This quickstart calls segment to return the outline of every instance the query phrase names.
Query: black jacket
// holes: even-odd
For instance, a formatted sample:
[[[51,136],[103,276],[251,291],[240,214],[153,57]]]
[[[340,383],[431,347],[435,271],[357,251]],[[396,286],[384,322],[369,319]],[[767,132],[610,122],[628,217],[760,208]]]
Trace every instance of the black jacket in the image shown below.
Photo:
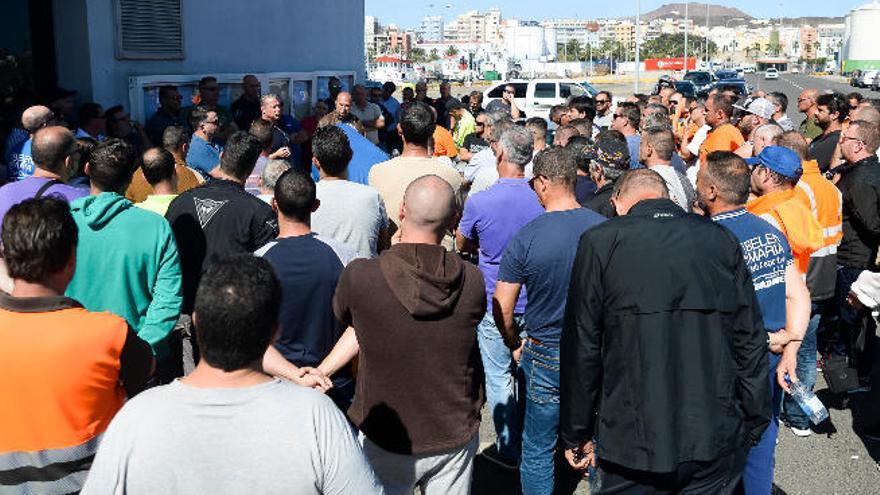
[[[259,198],[245,191],[241,184],[227,180],[210,180],[204,184],[180,194],[169,206],[166,216],[173,230],[179,253],[183,278],[183,313],[191,314],[197,288],[203,271],[216,260],[238,254],[252,253],[277,236],[277,219],[271,207]]]
[[[842,219],[843,237],[838,250],[838,263],[844,266],[862,269],[870,268],[873,264],[880,238],[880,165],[876,156],[872,156],[854,164],[841,169],[837,186],[842,193],[843,205]]]
[[[598,458],[632,469],[659,473],[675,471],[682,462],[715,460],[744,446],[756,444],[769,422],[771,413],[766,336],[751,279],[737,239],[724,228],[703,217],[687,213],[668,199],[643,201],[634,206],[628,215],[611,219],[582,235],[573,270],[561,341],[560,435],[564,448],[572,448],[596,436]]]
[[[596,190],[593,196],[586,201],[582,206],[586,207],[608,218],[616,216],[616,210],[610,201],[613,191],[614,184],[609,182]]]

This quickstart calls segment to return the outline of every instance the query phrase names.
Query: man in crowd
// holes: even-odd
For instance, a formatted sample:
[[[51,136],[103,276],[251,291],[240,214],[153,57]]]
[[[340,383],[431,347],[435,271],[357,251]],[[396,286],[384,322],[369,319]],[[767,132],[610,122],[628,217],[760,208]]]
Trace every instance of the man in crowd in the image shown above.
[[[313,162],[320,175],[320,180],[317,184],[317,199],[322,206],[311,215],[311,227],[314,232],[350,245],[357,253],[358,257],[367,258],[375,258],[378,254],[380,243],[385,241],[389,222],[384,203],[378,191],[368,186],[349,181],[347,177],[348,166],[353,153],[346,135],[340,127],[328,126],[318,130],[313,139]]]
[[[805,118],[799,126],[798,130],[809,142],[822,134],[822,129],[817,125],[816,118],[817,106],[816,101],[820,93],[814,88],[807,88],[800,93],[797,100],[797,107],[799,112],[803,114]]]
[[[136,203],[136,206],[158,214],[164,217],[169,205],[177,195],[177,183],[178,179],[175,170],[175,160],[173,154],[162,148],[151,148],[144,154],[141,169],[146,181],[151,187],[153,191],[143,202]]]
[[[482,112],[474,116],[475,121],[474,124],[475,131],[465,137],[463,142],[459,149],[459,160],[465,162],[469,162],[480,152],[490,147],[487,140],[487,131],[488,127],[487,122],[488,118],[486,112]]]
[[[751,170],[741,158],[730,152],[713,152],[708,156],[706,165],[700,168],[698,179],[700,208],[716,222],[731,231],[740,243],[752,280],[767,336],[769,371],[767,380],[770,390],[772,413],[771,420],[759,443],[750,449],[743,475],[743,487],[746,494],[771,493],[775,460],[774,452],[777,439],[779,410],[781,406],[783,389],[789,390],[785,380],[787,373],[792,381],[800,379],[794,372],[797,354],[809,321],[810,296],[803,279],[793,263],[792,253],[784,236],[767,222],[747,212],[745,206],[750,190]]]
[[[497,164],[497,155],[495,151],[502,135],[517,125],[508,119],[505,115],[500,113],[502,120],[495,122],[491,127],[490,134],[490,150],[493,154],[495,161],[489,164],[481,161],[478,166],[480,167],[473,175],[473,180],[470,187],[469,194],[473,195],[477,193],[488,189],[494,185],[499,178]],[[523,167],[525,171],[531,167],[528,164]]]
[[[818,95],[816,100],[815,123],[822,130],[822,134],[813,138],[809,145],[807,158],[818,162],[819,168],[823,173],[831,167],[831,161],[840,140],[841,131],[849,113],[849,107],[847,101],[840,93]]]
[[[202,181],[200,176],[187,166],[185,159],[188,153],[190,138],[183,126],[168,126],[163,133],[161,144],[163,148],[173,155],[175,166],[175,174],[177,178],[177,193],[183,192],[198,186]],[[146,178],[142,169],[138,168],[135,172],[130,185],[126,191],[126,197],[134,203],[144,202],[148,196],[154,192]]]
[[[251,126],[247,132],[251,135],[257,138],[261,146],[261,152],[257,160],[253,170],[246,180],[244,186],[246,191],[252,194],[256,195],[260,194],[260,179],[263,169],[269,161],[274,159],[283,160],[290,157],[290,147],[284,146],[273,153],[272,150],[276,126],[268,120],[262,118],[258,118],[252,122]]]
[[[188,125],[181,116],[181,107],[182,97],[176,86],[164,85],[159,88],[158,95],[160,106],[153,115],[146,122],[144,129],[151,143],[159,147],[163,141],[164,130],[171,126],[179,126],[186,127]]]
[[[554,461],[558,436],[559,414],[559,342],[570,274],[578,240],[583,232],[604,221],[603,217],[579,204],[575,198],[576,160],[569,150],[554,146],[539,153],[535,159],[532,186],[545,212],[516,232],[505,248],[493,297],[494,319],[505,344],[519,362],[525,382],[525,415],[523,421],[522,457],[520,472],[523,494],[554,494]],[[519,299],[524,289],[529,294],[524,309],[524,322],[516,320],[517,309],[523,312]],[[527,335],[521,338],[523,330]]]
[[[764,219],[783,233],[787,240],[795,260],[795,265],[802,275],[806,275],[811,255],[823,246],[823,237],[821,228],[809,209],[805,207],[796,197],[795,188],[803,172],[800,158],[793,150],[779,146],[768,146],[756,157],[745,160],[753,167],[751,178],[751,188],[754,198],[746,205],[749,212]]]
[[[783,129],[783,131],[789,131],[794,130],[794,124],[790,117],[787,116],[787,109],[789,101],[785,93],[779,92],[771,92],[766,97],[773,106],[773,121]]]
[[[74,134],[76,138],[90,138],[100,142],[106,139],[106,117],[102,106],[96,103],[89,102],[82,105],[78,111],[78,117],[79,125]]]
[[[706,101],[706,123],[711,129],[699,150],[699,162],[700,166],[705,163],[707,154],[716,151],[736,151],[745,141],[741,132],[730,121],[734,108],[735,98],[724,94],[717,93],[708,97]]]
[[[533,139],[533,156],[547,147],[547,134],[548,128],[547,121],[540,117],[533,117],[526,120],[525,127],[532,133]]]
[[[335,76],[331,76],[328,80],[328,97],[324,100],[326,103],[328,108],[335,108],[336,101],[339,94],[342,92],[343,86],[340,80]]]
[[[270,123],[272,136],[271,143],[268,149],[270,155],[270,159],[285,159],[293,164],[297,163],[299,156],[299,149],[295,145],[294,140],[299,141],[304,141],[298,133],[291,135],[281,128],[282,108],[282,102],[279,96],[273,93],[269,93],[260,98],[260,109],[261,113],[259,119]]]
[[[582,205],[586,204],[594,195],[597,188],[590,175],[589,167],[592,154],[595,148],[594,142],[589,138],[580,135],[571,138],[565,148],[569,150],[576,162],[577,168],[576,173],[575,196],[578,203]]]
[[[593,101],[589,96],[582,95],[571,98],[568,104],[569,115],[572,122],[582,120],[587,126],[586,132],[581,132],[581,135],[592,138],[601,130],[593,121],[596,115],[596,107]]]
[[[75,141],[73,135],[68,129],[58,126],[40,128],[32,138],[31,153],[35,163],[32,175],[16,182],[12,182],[0,188],[0,223],[8,210],[25,199],[50,195],[56,195],[69,202],[87,195],[88,191],[83,189],[70,186],[64,183],[64,178],[68,176],[68,164],[70,156],[75,151]]]
[[[35,174],[35,167],[32,155],[32,144],[35,133],[40,129],[53,123],[54,115],[50,109],[44,106],[30,106],[22,114],[21,119],[22,125],[27,134],[27,138],[6,149],[3,159],[6,169],[6,176],[0,176],[0,180],[17,181]]]
[[[506,113],[511,119],[516,120],[520,118],[522,112],[517,106],[515,99],[515,89],[513,85],[506,85],[502,91],[502,98],[491,101],[486,107],[486,112],[496,112],[498,111]]]
[[[244,183],[254,167],[260,151],[260,144],[257,138],[244,132],[238,132],[229,139],[220,162],[217,179],[180,194],[170,205],[166,217],[172,228],[179,248],[183,277],[183,313],[191,314],[196,292],[202,272],[213,263],[222,258],[237,254],[252,253],[277,236],[277,225],[274,213],[269,205],[244,190]]]
[[[413,101],[417,101],[428,105],[432,105],[432,99],[427,96],[427,83],[424,81],[418,81],[415,85],[415,93]]]
[[[796,131],[787,131],[776,138],[774,144],[788,148],[795,152],[802,161],[803,174],[796,188],[796,197],[816,218],[823,233],[823,246],[811,255],[806,278],[811,300],[811,318],[797,355],[797,378],[804,386],[811,390],[815,383],[817,367],[817,334],[821,324],[824,329],[832,315],[837,265],[837,249],[842,237],[842,196],[838,188],[822,174],[816,161],[807,159],[807,141]],[[809,419],[792,397],[786,396],[784,402],[784,420],[796,436],[807,436],[811,434]]]
[[[2,254],[15,286],[10,294],[0,293],[0,370],[5,378],[0,393],[2,403],[16,406],[3,408],[0,438],[0,462],[4,463],[4,475],[0,480],[0,491],[11,493],[66,493],[81,490],[102,435],[125,401],[143,389],[152,371],[153,362],[149,346],[136,335],[122,318],[108,313],[87,311],[75,300],[63,296],[76,269],[78,230],[66,203],[59,198],[26,199],[11,209],[2,221]]]
[[[594,122],[601,130],[606,130],[611,128],[614,113],[612,109],[612,94],[608,91],[600,91],[595,97],[594,99],[596,114]]]
[[[629,151],[631,168],[639,168],[638,157],[639,159],[640,137],[638,133],[641,119],[641,112],[636,104],[627,102],[622,102],[618,104],[613,116],[611,128],[619,132],[625,137]]]
[[[396,228],[400,228],[400,220],[397,214],[400,210],[406,188],[416,178],[431,174],[439,176],[446,180],[457,195],[462,183],[461,177],[455,169],[433,159],[428,152],[428,143],[434,132],[435,127],[434,116],[429,106],[416,102],[405,107],[401,113],[399,132],[404,144],[403,151],[400,156],[374,166],[369,170],[369,185],[378,190]],[[452,239],[446,240],[446,245],[451,249]]]
[[[840,177],[836,184],[842,194],[843,209],[842,216],[843,237],[838,252],[838,263],[835,302],[839,315],[839,335],[836,342],[832,342],[831,353],[836,356],[845,356],[854,361],[862,386],[855,391],[869,390],[869,375],[871,370],[875,338],[872,332],[864,330],[864,343],[859,345],[859,314],[847,301],[851,285],[862,271],[873,267],[880,237],[880,167],[876,154],[880,139],[877,126],[861,120],[855,120],[841,133],[840,144],[841,153],[846,163],[839,171]]]
[[[524,175],[524,168],[532,159],[532,137],[530,131],[514,125],[503,133],[495,146],[499,179],[493,186],[483,191],[469,196],[458,228],[456,239],[459,251],[478,254],[478,265],[483,275],[486,291],[486,314],[476,328],[481,356],[486,377],[486,398],[497,436],[493,449],[484,452],[483,456],[504,467],[517,469],[520,458],[521,428],[520,408],[517,400],[516,367],[492,316],[492,299],[503,252],[509,241],[521,228],[543,212],[542,208]],[[521,318],[526,304],[526,293],[513,301],[512,318]]]
[[[182,111],[185,122],[189,123],[195,131],[197,125],[193,120],[192,114],[199,107],[203,107],[216,113],[218,118],[218,127],[217,134],[223,139],[227,138],[238,129],[233,120],[231,114],[227,108],[219,104],[220,92],[220,87],[216,78],[212,76],[206,76],[201,79],[198,84],[198,98],[199,103],[195,106],[186,107]]]
[[[401,107],[400,103],[393,95],[397,88],[395,82],[387,81],[382,85],[380,103],[384,107],[391,118],[386,120],[385,125],[381,133],[384,137],[383,141],[388,151],[395,149],[401,150],[402,145],[397,132],[397,128]]]
[[[192,136],[186,156],[186,162],[205,179],[217,178],[220,174],[219,165],[223,147],[213,141],[220,131],[221,122],[217,112],[201,106],[191,112],[190,121],[196,129]]]
[[[171,353],[169,338],[180,313],[181,303],[181,273],[177,247],[170,227],[163,217],[135,206],[122,195],[131,180],[135,154],[131,146],[117,139],[111,139],[96,148],[86,166],[86,172],[90,179],[91,195],[71,202],[71,211],[80,231],[76,255],[77,270],[65,293],[92,311],[108,311],[125,318],[138,336],[148,343],[157,357],[163,378],[172,378],[168,373],[175,373],[174,364],[163,360]],[[114,273],[114,277],[99,277],[109,271]],[[95,283],[96,277],[101,279],[101,283]]]
[[[758,128],[771,122],[774,108],[772,103],[768,100],[764,98],[754,98],[746,107],[738,106],[734,106],[744,112],[737,126],[742,136],[747,139],[751,137],[753,131]]]
[[[291,168],[289,162],[282,160],[269,160],[264,166],[259,179],[259,185],[260,193],[258,197],[271,206],[274,195],[274,190],[278,180],[282,174]]]
[[[771,410],[764,326],[748,269],[736,238],[710,220],[686,213],[669,200],[664,180],[654,171],[641,169],[628,172],[615,186],[614,205],[620,217],[588,230],[581,238],[572,273],[561,339],[560,434],[566,457],[576,470],[596,466],[604,492],[641,493],[654,491],[732,494],[741,474],[746,445],[757,444],[768,424]]]
[[[232,103],[231,108],[232,117],[238,128],[242,130],[248,130],[252,122],[261,117],[261,83],[254,75],[248,74],[242,80],[242,95]]]
[[[444,178],[427,174],[409,183],[400,210],[400,241],[374,260],[354,260],[342,273],[334,299],[335,315],[349,328],[320,368],[329,377],[360,352],[356,395],[348,416],[359,430],[364,452],[388,493],[411,493],[417,485],[425,495],[462,495],[470,493],[473,461],[478,445],[479,417],[483,400],[479,350],[475,328],[485,312],[485,288],[479,269],[440,246],[445,234],[453,226],[456,218],[455,191]],[[402,117],[402,126],[410,126],[411,115]],[[410,108],[424,106],[415,102]],[[430,113],[425,107],[419,114]],[[404,135],[405,143],[412,142]]]
[[[483,93],[479,91],[472,91],[469,95],[468,103],[470,112],[475,118],[484,112],[486,112],[482,105],[483,99]]]
[[[476,131],[475,119],[467,109],[464,103],[457,99],[452,98],[448,101],[446,111],[449,117],[455,122],[452,128],[452,132],[453,140],[458,148],[464,145],[465,138]]]
[[[317,367],[333,348],[346,328],[333,315],[332,300],[339,277],[344,267],[357,256],[353,247],[335,239],[317,235],[310,229],[310,217],[320,204],[315,195],[315,184],[309,176],[300,171],[294,170],[283,173],[276,184],[273,205],[278,213],[279,236],[254,253],[270,261],[280,280],[284,296],[280,312],[280,332],[274,346],[286,360],[299,367]],[[334,375],[333,386],[327,393],[343,412],[349,407],[354,394],[354,383],[350,368]]]
[[[465,182],[473,183],[477,174],[484,168],[494,168],[497,163],[495,154],[491,147],[493,139],[498,139],[494,136],[500,136],[500,132],[496,133],[493,128],[500,126],[506,129],[512,122],[508,116],[502,112],[487,112],[482,113],[481,117],[485,123],[482,133],[482,137],[486,142],[486,146],[471,156],[463,171],[463,175]]]
[[[675,141],[671,130],[664,128],[653,127],[642,130],[640,148],[640,163],[661,175],[666,183],[670,199],[685,211],[690,212],[695,201],[695,192],[685,174],[675,169],[672,165],[672,156],[675,151]]]
[[[382,494],[382,489],[365,459],[346,420],[329,399],[314,391],[272,378],[261,370],[262,358],[278,333],[282,289],[269,261],[251,256],[236,256],[213,265],[205,275],[196,300],[194,321],[203,356],[193,373],[169,385],[153,389],[126,404],[107,430],[83,491],[84,495],[123,491],[130,494],[174,493],[184,482],[188,490],[200,493],[242,492],[269,493],[281,487],[308,487],[315,492],[333,494],[351,493]],[[246,452],[250,454],[229,456],[233,452]],[[137,459],[153,459],[142,465]],[[234,472],[235,476],[219,475]]]
[[[451,87],[450,83],[446,81],[442,81],[439,85],[439,97],[433,100],[432,105],[436,112],[438,125],[443,128],[450,131],[452,130],[448,106],[450,101],[454,99],[451,95]]]
[[[593,196],[584,206],[608,218],[615,217],[616,213],[611,201],[614,184],[626,170],[630,170],[631,162],[627,144],[622,134],[614,130],[601,133],[597,136],[594,149],[587,151],[587,157],[590,161],[589,165],[590,175],[597,188]]]
[[[366,137],[374,144],[379,144],[378,130],[385,127],[385,121],[380,108],[377,104],[370,102],[367,97],[367,89],[362,85],[358,84],[353,87],[353,103],[350,107],[350,113],[357,118],[360,123],[364,128]]]

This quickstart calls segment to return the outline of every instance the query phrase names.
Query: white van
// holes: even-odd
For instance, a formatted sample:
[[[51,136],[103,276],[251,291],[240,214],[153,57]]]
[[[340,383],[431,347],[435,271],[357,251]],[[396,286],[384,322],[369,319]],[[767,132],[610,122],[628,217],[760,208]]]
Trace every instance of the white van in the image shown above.
[[[578,81],[563,79],[535,79],[533,80],[514,80],[497,83],[483,92],[483,105],[485,109],[491,101],[501,99],[504,88],[509,85],[513,86],[515,92],[514,96],[517,107],[524,112],[526,117],[540,117],[549,120],[549,113],[552,106],[566,103],[570,97],[585,95],[594,97],[598,94],[598,90],[585,81]]]

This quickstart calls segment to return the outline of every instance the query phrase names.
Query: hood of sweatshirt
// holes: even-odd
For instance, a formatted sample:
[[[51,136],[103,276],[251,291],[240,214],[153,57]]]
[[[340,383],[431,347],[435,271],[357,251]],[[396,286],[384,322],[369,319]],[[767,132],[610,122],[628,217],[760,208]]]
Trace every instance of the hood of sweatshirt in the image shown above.
[[[414,318],[440,318],[450,313],[456,304],[463,288],[464,280],[464,270],[463,261],[457,256],[448,252],[441,246],[422,244],[399,244],[392,247],[379,258],[381,271],[393,294]]]
[[[98,195],[92,196],[92,195],[76,200],[70,204],[72,213],[76,216],[80,216],[84,223],[93,230],[99,230],[103,228],[118,215],[129,208],[134,207],[132,203],[124,197],[116,193],[110,192],[105,192]]]

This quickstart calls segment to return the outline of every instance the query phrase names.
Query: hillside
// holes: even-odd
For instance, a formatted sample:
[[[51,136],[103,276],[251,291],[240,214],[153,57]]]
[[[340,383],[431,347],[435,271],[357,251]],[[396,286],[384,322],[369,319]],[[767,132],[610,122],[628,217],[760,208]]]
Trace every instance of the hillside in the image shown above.
[[[720,5],[708,4],[708,14],[712,24],[719,24],[723,23],[729,19],[739,18],[745,20],[749,20],[753,19],[751,16],[736,8],[722,6]],[[648,21],[666,18],[684,17],[685,9],[685,3],[673,3],[664,5],[652,11],[642,14],[642,19]],[[688,8],[689,17],[695,24],[706,24],[707,4],[691,2]]]

